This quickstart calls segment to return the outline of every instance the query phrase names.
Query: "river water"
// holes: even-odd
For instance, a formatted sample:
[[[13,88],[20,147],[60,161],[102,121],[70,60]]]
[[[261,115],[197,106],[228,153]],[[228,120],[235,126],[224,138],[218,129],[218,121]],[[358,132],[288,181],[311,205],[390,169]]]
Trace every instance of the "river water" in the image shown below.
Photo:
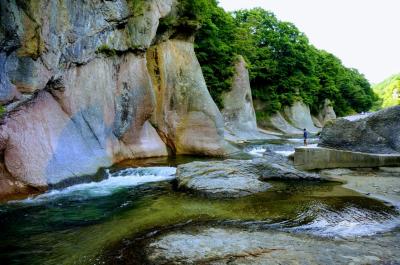
[[[168,228],[190,223],[205,223],[209,226],[223,223],[227,225],[232,224],[253,225],[292,233],[309,234],[317,237],[349,239],[364,236],[377,236],[381,233],[398,233],[400,221],[398,209],[386,204],[342,187],[341,183],[317,181],[270,181],[272,188],[265,192],[237,199],[209,199],[181,192],[174,189],[174,177],[177,165],[193,161],[211,159],[196,157],[178,157],[174,158],[161,158],[124,162],[93,177],[93,181],[51,190],[46,193],[31,198],[0,204],[0,256],[1,264],[103,264],[112,263],[107,257],[116,255],[120,245],[144,234],[154,233]],[[288,139],[247,144],[242,146],[244,153],[237,155],[237,158],[248,159],[259,156],[266,148],[282,155],[289,155],[295,146],[301,144],[301,139]]]

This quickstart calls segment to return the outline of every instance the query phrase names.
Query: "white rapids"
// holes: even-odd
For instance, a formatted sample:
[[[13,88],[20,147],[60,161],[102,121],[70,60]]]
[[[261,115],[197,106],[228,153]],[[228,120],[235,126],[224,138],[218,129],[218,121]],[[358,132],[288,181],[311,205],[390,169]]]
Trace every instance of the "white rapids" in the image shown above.
[[[392,230],[400,225],[400,217],[392,215],[388,213],[380,212],[375,212],[364,209],[360,209],[355,207],[347,207],[340,211],[333,211],[324,207],[318,207],[318,209],[314,209],[306,212],[299,216],[299,220],[305,217],[309,214],[315,214],[315,219],[310,222],[310,223],[287,229],[293,232],[305,233],[323,237],[346,238],[365,236],[369,236],[380,233],[386,232]],[[317,210],[317,212],[311,212]]]
[[[137,186],[142,184],[170,180],[175,179],[176,168],[172,167],[145,167],[141,168],[130,168],[111,173],[107,170],[107,178],[101,181],[79,184],[60,189],[51,190],[43,194],[23,200],[9,202],[12,203],[39,203],[61,198],[68,197],[75,199],[87,199],[97,197],[109,196],[115,192],[124,188]]]
[[[262,157],[264,153],[265,153],[267,149],[265,147],[261,146],[257,146],[250,148],[245,151],[249,154],[253,156],[260,157]]]

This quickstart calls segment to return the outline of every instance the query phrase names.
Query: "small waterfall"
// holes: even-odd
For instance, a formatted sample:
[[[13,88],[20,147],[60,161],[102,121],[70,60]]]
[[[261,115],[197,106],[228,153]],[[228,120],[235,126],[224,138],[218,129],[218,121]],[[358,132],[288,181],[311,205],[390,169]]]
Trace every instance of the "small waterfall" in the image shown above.
[[[34,197],[19,201],[14,201],[9,203],[40,203],[67,197],[72,199],[83,200],[98,197],[108,196],[124,188],[136,186],[147,183],[170,180],[175,178],[176,168],[172,167],[145,167],[141,168],[129,168],[110,173],[107,169],[107,178],[99,182],[92,182],[75,185],[60,189],[51,190],[43,194]]]

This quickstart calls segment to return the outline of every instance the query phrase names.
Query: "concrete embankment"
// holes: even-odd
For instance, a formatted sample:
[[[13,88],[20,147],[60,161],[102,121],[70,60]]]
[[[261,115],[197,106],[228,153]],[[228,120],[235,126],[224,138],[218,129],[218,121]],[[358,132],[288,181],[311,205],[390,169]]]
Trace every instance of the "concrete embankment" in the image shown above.
[[[374,154],[348,151],[318,147],[300,147],[295,149],[294,164],[297,169],[306,170],[337,168],[358,168],[375,167],[396,166],[400,166],[400,154]]]

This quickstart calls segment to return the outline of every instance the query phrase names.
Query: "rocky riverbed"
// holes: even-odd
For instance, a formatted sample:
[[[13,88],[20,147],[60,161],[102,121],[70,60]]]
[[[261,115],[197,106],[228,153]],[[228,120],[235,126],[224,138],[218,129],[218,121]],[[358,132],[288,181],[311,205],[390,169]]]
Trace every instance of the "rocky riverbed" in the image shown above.
[[[247,230],[235,228],[217,228],[197,227],[181,232],[171,232],[163,236],[158,240],[149,244],[145,250],[148,255],[149,264],[252,264],[353,264],[395,264],[400,258],[400,235],[398,231],[391,235],[384,235],[377,238],[358,238],[350,240],[338,239],[333,240],[289,233],[287,232]]]
[[[1,229],[0,257],[7,264],[93,264],[318,264],[395,264],[399,258],[399,232],[400,216],[397,208],[392,206],[396,199],[396,187],[389,182],[395,181],[397,173],[382,171],[377,175],[372,171],[329,170],[317,173],[307,173],[296,170],[287,156],[300,141],[294,138],[251,143],[238,147],[245,152],[229,160],[194,157],[182,157],[127,161],[103,172],[89,182],[57,189],[28,199],[10,202],[0,206],[0,221]],[[372,186],[383,189],[393,199],[391,204],[374,195],[372,191],[358,188],[358,192],[344,187],[342,182],[348,179],[347,185],[370,177]],[[238,189],[243,180],[248,181],[248,186],[256,188],[250,192]],[[334,178],[341,182],[325,181]]]

